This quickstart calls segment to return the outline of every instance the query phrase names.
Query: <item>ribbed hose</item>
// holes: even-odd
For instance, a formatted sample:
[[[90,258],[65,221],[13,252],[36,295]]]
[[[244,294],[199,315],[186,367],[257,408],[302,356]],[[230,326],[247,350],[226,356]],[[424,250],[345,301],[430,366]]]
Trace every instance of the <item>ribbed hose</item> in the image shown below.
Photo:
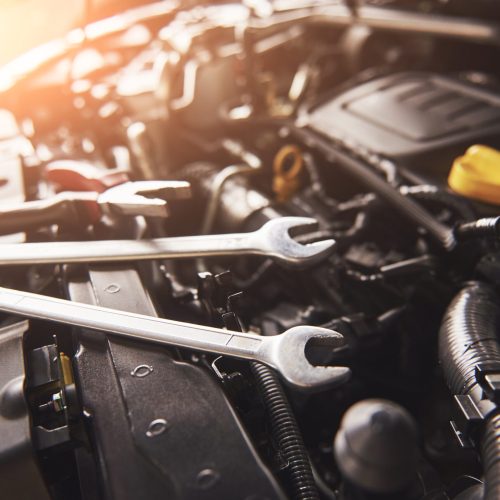
[[[480,283],[472,283],[466,287],[457,295],[448,308],[441,325],[439,341],[440,360],[442,364],[447,382],[453,394],[470,394],[476,387],[475,368],[478,363],[500,363],[500,348],[497,338],[497,334],[500,323],[499,319],[500,301],[497,295],[488,285]]]
[[[453,393],[480,397],[481,390],[476,381],[475,372],[476,365],[483,364],[500,363],[500,349],[498,338],[500,323],[500,299],[491,287],[482,283],[471,283],[458,294],[448,308],[442,323],[439,335],[439,350],[440,358],[448,385]],[[500,414],[496,413],[489,418],[486,424],[481,446],[481,453],[485,477],[484,500],[500,500]]]
[[[484,465],[485,474],[484,483],[484,500],[496,500],[500,499],[500,414],[497,413],[488,420],[481,446],[481,454]]]
[[[301,434],[289,403],[279,380],[275,372],[265,365],[252,361],[251,368],[255,378],[269,418],[272,434],[280,453],[287,463],[287,469],[295,500],[319,500],[319,494],[314,479],[307,452]]]

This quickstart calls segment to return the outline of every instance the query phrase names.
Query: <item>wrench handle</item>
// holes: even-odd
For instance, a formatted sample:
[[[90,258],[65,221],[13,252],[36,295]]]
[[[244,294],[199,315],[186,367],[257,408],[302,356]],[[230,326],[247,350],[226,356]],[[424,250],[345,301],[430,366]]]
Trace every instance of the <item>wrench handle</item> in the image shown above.
[[[75,219],[75,214],[71,209],[71,204],[61,198],[54,198],[47,200],[41,200],[26,202],[17,206],[0,209],[0,234],[10,234],[20,232],[39,227],[64,222],[68,222]]]
[[[52,242],[9,244],[0,245],[0,266],[11,265],[44,264],[91,262],[109,262],[130,261],[213,256],[252,254],[261,253],[256,247],[251,245],[251,235],[256,233],[234,233],[221,236],[217,235],[175,237],[144,240],[110,240],[75,242]]]
[[[266,339],[255,335],[163,319],[86,304],[0,287],[0,310],[18,315],[57,322],[101,331],[122,337],[162,344],[166,344],[245,359],[259,359],[259,350]]]

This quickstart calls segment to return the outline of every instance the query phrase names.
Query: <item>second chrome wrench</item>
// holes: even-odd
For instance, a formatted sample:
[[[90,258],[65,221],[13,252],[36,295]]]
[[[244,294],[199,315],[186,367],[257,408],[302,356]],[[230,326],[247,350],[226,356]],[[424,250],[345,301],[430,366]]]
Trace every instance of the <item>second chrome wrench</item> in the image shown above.
[[[273,258],[286,264],[299,267],[316,263],[329,255],[335,244],[335,240],[326,240],[304,245],[291,238],[290,232],[306,229],[317,224],[315,219],[303,217],[282,217],[270,221],[254,232],[212,235],[161,238],[145,240],[111,240],[68,242],[54,242],[7,244],[0,245],[0,266],[30,264],[110,262],[180,258],[193,258],[215,256],[261,255]]]
[[[231,331],[199,325],[174,321],[64,300],[6,288],[0,288],[0,310],[18,315],[52,321],[102,331],[122,337],[170,345],[261,362],[277,370],[288,383],[303,390],[334,386],[347,380],[350,374],[349,368],[341,366],[312,366],[305,356],[305,349],[308,341],[315,340],[333,347],[342,344],[343,338],[340,333],[320,327],[300,326],[292,328],[280,335],[268,337]]]

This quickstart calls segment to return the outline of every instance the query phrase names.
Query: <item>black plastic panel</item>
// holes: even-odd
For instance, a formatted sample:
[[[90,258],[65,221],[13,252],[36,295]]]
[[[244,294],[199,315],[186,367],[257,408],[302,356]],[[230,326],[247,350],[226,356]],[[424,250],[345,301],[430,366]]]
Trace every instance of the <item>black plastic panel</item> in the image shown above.
[[[311,129],[331,138],[348,141],[382,155],[422,169],[448,170],[454,158],[462,153],[470,144],[481,143],[497,146],[500,140],[500,97],[483,88],[454,79],[427,73],[402,73],[367,82],[316,108],[310,113],[308,122]]]
[[[283,492],[256,453],[245,431],[221,389],[207,372],[199,367],[172,359],[168,349],[135,341],[126,341],[98,332],[83,330],[78,333],[78,353],[74,362],[82,404],[86,414],[98,470],[97,485],[81,455],[79,463],[83,499],[94,500],[97,494],[91,489],[98,488],[102,500],[166,500],[259,499],[284,500]],[[152,316],[157,316],[155,308],[135,269],[117,265],[92,265],[82,278],[73,275],[68,284],[69,295],[75,300]]]

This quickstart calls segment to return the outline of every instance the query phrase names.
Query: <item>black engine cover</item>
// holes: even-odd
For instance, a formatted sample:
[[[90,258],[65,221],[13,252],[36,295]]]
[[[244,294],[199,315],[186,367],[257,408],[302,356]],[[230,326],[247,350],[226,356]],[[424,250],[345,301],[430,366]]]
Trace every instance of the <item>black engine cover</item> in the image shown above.
[[[496,147],[500,146],[500,97],[485,88],[466,83],[458,79],[427,73],[410,72],[397,74],[377,79],[358,86],[313,109],[308,117],[309,128],[330,138],[358,145],[378,154],[398,161],[406,166],[433,173],[447,173],[454,159],[473,143],[481,143]]]

